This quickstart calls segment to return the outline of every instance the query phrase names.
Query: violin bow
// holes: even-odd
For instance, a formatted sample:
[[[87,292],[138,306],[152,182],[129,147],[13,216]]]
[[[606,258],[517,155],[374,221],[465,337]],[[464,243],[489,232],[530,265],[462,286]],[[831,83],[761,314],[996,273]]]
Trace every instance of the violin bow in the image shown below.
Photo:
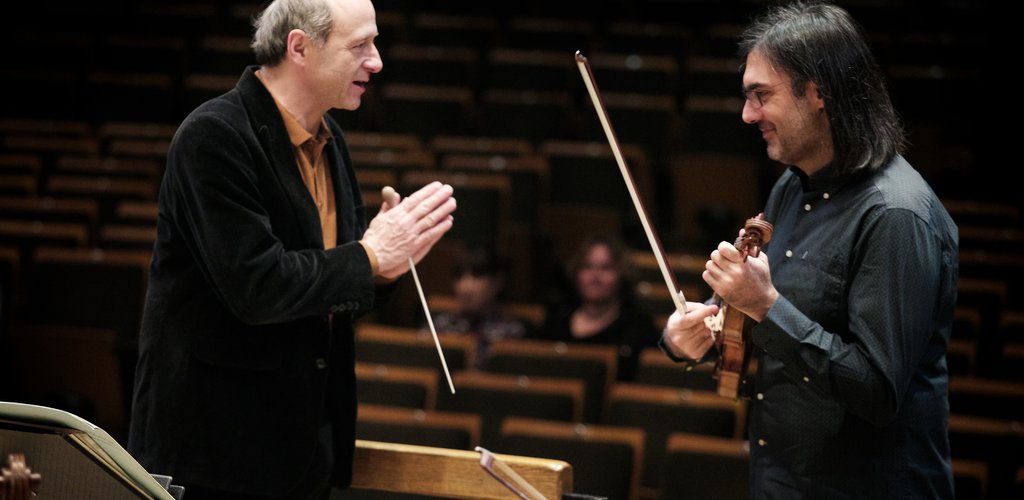
[[[427,322],[435,344],[451,394],[455,394],[455,390],[442,348],[438,337],[421,283],[419,279],[413,259],[409,257],[408,262]],[[382,190],[382,197],[392,208],[397,205],[398,193],[390,186],[385,186]]]
[[[674,276],[668,266],[661,243],[654,231],[646,211],[640,199],[631,174],[627,167],[605,107],[599,95],[597,84],[587,58],[580,51],[576,51],[575,56],[576,63],[580,72],[622,175],[629,193],[641,222],[675,306],[678,311],[685,314],[687,310],[685,298],[681,289],[676,282]]]

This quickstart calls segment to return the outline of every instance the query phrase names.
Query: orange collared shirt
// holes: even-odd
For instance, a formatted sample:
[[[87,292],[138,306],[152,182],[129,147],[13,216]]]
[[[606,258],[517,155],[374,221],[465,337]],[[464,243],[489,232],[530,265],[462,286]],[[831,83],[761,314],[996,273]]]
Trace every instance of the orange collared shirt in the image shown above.
[[[318,210],[325,249],[334,248],[337,244],[337,218],[332,179],[324,154],[325,146],[334,139],[326,122],[322,117],[316,137],[312,135],[303,128],[289,111],[274,98],[275,103],[281,114],[295,152],[295,156],[301,177],[311,196]]]

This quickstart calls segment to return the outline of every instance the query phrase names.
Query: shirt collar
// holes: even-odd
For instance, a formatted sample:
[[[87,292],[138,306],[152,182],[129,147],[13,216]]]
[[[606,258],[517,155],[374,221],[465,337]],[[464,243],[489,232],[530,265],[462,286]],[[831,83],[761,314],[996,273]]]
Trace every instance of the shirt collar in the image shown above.
[[[304,129],[297,120],[271,93],[271,96],[281,115],[283,120],[291,142],[295,147],[299,147],[311,139],[315,137]],[[321,116],[320,123],[315,139],[316,141],[325,143],[333,138],[325,119]],[[255,73],[262,83],[263,81],[258,69]]]

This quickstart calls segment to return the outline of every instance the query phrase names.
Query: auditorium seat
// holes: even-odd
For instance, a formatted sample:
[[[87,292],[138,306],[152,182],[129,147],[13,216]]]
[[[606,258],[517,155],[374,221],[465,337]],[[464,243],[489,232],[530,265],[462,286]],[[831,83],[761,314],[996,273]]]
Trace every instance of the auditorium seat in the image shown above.
[[[495,448],[500,442],[500,424],[505,417],[516,416],[567,422],[581,422],[583,414],[584,385],[582,381],[562,378],[536,377],[462,370],[452,373],[455,395],[444,389],[438,393],[438,410],[481,414],[483,421],[481,439],[481,445],[498,452],[504,452]]]
[[[100,227],[96,239],[96,247],[103,249],[120,249],[129,250],[152,251],[157,237],[157,230],[156,226],[109,223]]]
[[[382,325],[368,322],[360,322],[356,329],[356,360],[362,362],[412,367],[421,367],[434,368],[440,373],[439,384],[447,392],[448,388],[434,341],[429,331],[413,328]],[[472,339],[458,336],[438,336],[446,362],[450,373],[473,366],[476,354],[476,344]]]
[[[616,379],[619,362],[617,345],[582,344],[529,339],[502,339],[491,344],[484,370],[493,373],[575,379],[583,382],[585,388],[583,421],[593,423],[600,419],[606,400],[607,393]]]
[[[464,134],[470,132],[474,107],[473,89],[468,85],[431,85],[396,83],[382,85],[381,92],[379,123],[380,130],[386,132],[413,133],[418,135],[424,140],[433,134]]]
[[[591,54],[585,54],[603,97],[607,100],[609,93],[620,93],[657,96],[670,96],[674,99],[680,94],[681,72],[677,55],[661,55],[642,52],[631,46],[616,47],[617,52],[598,51]],[[634,52],[620,52],[627,49]]]
[[[561,460],[571,463],[573,470],[573,491],[602,498],[634,500],[640,500],[640,477],[644,467],[644,431],[638,428],[584,424],[509,416],[502,420],[500,445],[493,448],[501,453]]]
[[[478,414],[406,408],[374,404],[359,403],[356,433],[357,439],[385,442],[400,443],[463,450],[473,450],[479,443],[481,428],[481,418]]]
[[[617,382],[609,391],[607,407],[601,423],[608,425],[635,427],[644,429],[646,438],[646,465],[642,483],[647,488],[656,490],[667,466],[664,446],[671,432],[686,432],[703,436],[713,436],[723,438],[739,438],[743,435],[746,419],[746,403],[726,399],[713,392],[696,391],[635,383]]]
[[[430,149],[437,153],[442,160],[449,155],[465,154],[470,155],[496,155],[505,158],[531,155],[534,151],[532,143],[527,139],[521,136],[503,136],[497,137],[481,135],[449,135],[437,134],[430,139],[428,145]]]
[[[955,459],[952,461],[954,484],[954,489],[956,500],[985,500],[989,498],[987,490],[988,474],[988,466],[984,461],[974,460]]]
[[[567,46],[560,50],[552,48],[538,49],[531,49],[504,47],[493,47],[484,57],[484,67],[481,77],[481,89],[486,90],[505,89],[521,91],[527,90],[538,93],[561,92],[572,94],[582,86],[574,57],[577,47]]]
[[[478,84],[480,66],[480,48],[472,46],[430,45],[411,43],[393,43],[382,56],[388,65],[388,69],[380,74],[380,79],[385,82],[448,86],[458,86],[463,85],[475,88]]]
[[[85,223],[47,222],[35,220],[29,221],[13,219],[0,219],[0,245],[14,246],[18,249],[21,262],[27,263],[32,261],[33,255],[37,248],[49,246],[62,247],[73,249],[83,249],[90,244],[91,235],[89,227]]]
[[[951,376],[949,382],[949,400],[951,413],[999,419],[1024,420],[1024,382],[978,377],[963,377]]]
[[[89,199],[44,197],[0,196],[0,218],[27,221],[56,222],[82,225],[91,233],[97,227],[99,215],[97,201]]]
[[[949,418],[949,434],[951,455],[954,460],[969,460],[985,462],[988,470],[987,489],[989,499],[1006,498],[1014,498],[1008,495],[1012,489],[1018,469],[1024,465],[1024,431],[1021,427],[1019,417],[1009,420],[958,414],[952,411]]]
[[[589,51],[595,42],[594,38],[597,32],[595,22],[582,16],[568,18],[564,17],[531,15],[516,15],[508,19],[501,46],[517,49],[550,51],[563,53],[570,57],[576,50]]]
[[[107,177],[121,179],[145,181],[153,185],[158,185],[163,171],[163,162],[150,158],[140,159],[136,158],[107,156],[103,157],[61,156],[56,163],[54,174],[97,177]]]
[[[749,445],[745,439],[717,437],[679,432],[670,433],[665,443],[665,468],[662,470],[659,499],[716,500],[730,499],[741,500],[749,497]]]
[[[445,171],[426,171],[410,170],[401,174],[399,192],[405,194],[411,193],[436,180],[453,186],[458,207],[454,215],[456,222],[444,238],[461,241],[468,246],[476,245],[489,246],[499,245],[503,230],[510,218],[513,208],[511,204],[511,183],[507,176],[497,173],[472,173]]]
[[[639,54],[651,54],[674,57],[679,62],[687,60],[695,34],[691,28],[673,19],[650,19],[641,21],[628,19],[608,19],[602,38],[605,47],[616,50],[627,48]]]
[[[489,88],[482,91],[479,101],[478,110],[480,134],[491,136],[514,136],[528,138],[534,146],[548,139],[571,139],[577,136],[579,125],[578,111],[574,107],[570,93],[564,89],[540,90],[532,88],[521,89],[507,88]]]
[[[114,220],[116,223],[149,226],[156,227],[158,215],[158,206],[156,201],[121,200],[116,206]]]
[[[356,362],[356,369],[358,401],[360,406],[367,404],[428,410],[433,410],[436,405],[438,386],[438,373],[433,368],[362,362]]]
[[[351,151],[363,150],[376,151],[411,152],[420,151],[425,151],[424,141],[417,134],[407,133],[394,133],[372,132],[356,130],[345,130],[344,137]]]
[[[491,173],[503,175],[509,179],[509,204],[515,208],[508,213],[510,222],[525,224],[532,231],[539,221],[539,209],[541,201],[549,198],[548,191],[549,163],[545,157],[533,154],[509,155],[494,153],[449,153],[441,156],[440,168],[445,171],[466,173],[470,174]]]
[[[123,444],[127,437],[127,406],[119,347],[119,334],[115,330],[80,326],[19,323],[12,326],[7,350],[0,354],[6,380],[17,397],[16,401],[53,407],[73,413],[97,425]]]
[[[422,12],[415,10],[406,10],[410,15],[408,42],[424,45],[441,45],[461,47],[488,47],[493,44],[495,35],[499,33],[501,28],[499,20],[496,16],[484,15],[457,14],[438,12]]]
[[[671,387],[696,391],[716,392],[718,383],[713,377],[714,363],[706,363],[695,366],[691,369],[687,369],[685,363],[678,363],[672,360],[658,347],[651,347],[641,352],[635,381],[640,384]]]
[[[671,191],[675,200],[673,218],[682,234],[687,235],[701,247],[696,254],[708,256],[720,241],[734,241],[745,220],[756,215],[763,209],[762,198],[763,188],[758,181],[762,168],[755,156],[733,152],[688,152],[676,155],[670,162],[669,171],[672,186]],[[723,211],[729,217],[713,218],[715,222],[702,224],[699,216],[702,210],[712,210]]]
[[[156,187],[153,182],[133,179],[127,179],[104,176],[100,177],[63,174],[56,174],[49,177],[44,186],[43,193],[48,196],[57,197],[92,199],[97,201],[99,209],[99,220],[101,224],[113,220],[117,204],[123,200],[152,201],[156,200]]]

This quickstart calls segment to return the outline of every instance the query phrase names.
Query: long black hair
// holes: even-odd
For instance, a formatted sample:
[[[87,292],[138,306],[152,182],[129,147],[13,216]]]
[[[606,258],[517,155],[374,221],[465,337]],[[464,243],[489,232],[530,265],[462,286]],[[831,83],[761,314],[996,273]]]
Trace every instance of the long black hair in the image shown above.
[[[743,33],[739,48],[740,59],[745,62],[748,55],[756,50],[774,66],[783,70],[791,76],[794,95],[803,96],[808,81],[816,84],[828,115],[833,143],[833,163],[839,173],[845,174],[864,169],[879,169],[895,155],[902,153],[906,143],[903,129],[890,100],[882,73],[864,38],[862,30],[845,9],[827,3],[798,1],[790,4],[774,6],[755,20]]]

